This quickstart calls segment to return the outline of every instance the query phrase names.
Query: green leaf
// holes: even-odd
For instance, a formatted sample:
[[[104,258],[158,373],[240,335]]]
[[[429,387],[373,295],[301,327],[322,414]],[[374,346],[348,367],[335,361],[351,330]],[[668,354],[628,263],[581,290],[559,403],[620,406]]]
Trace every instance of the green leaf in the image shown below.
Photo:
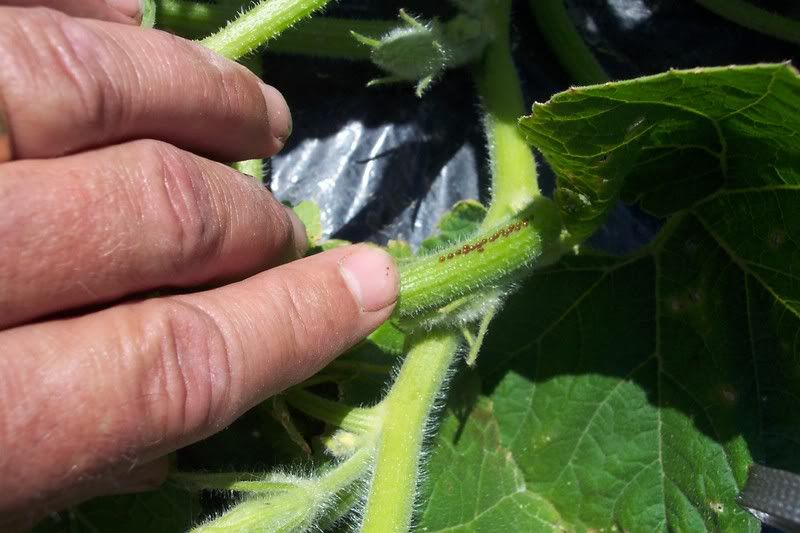
[[[620,189],[656,214],[671,215],[655,241],[636,254],[620,258],[592,255],[572,257],[535,274],[500,314],[486,341],[479,366],[492,402],[501,446],[510,453],[525,482],[525,490],[551,505],[568,530],[604,529],[658,531],[760,531],[758,522],[734,503],[752,461],[800,472],[800,347],[795,340],[800,329],[800,284],[796,273],[800,247],[800,139],[800,78],[786,64],[679,72],[563,93],[522,121],[525,133],[541,149],[558,174],[559,199],[572,232],[585,232],[598,223]],[[588,200],[572,209],[571,199],[581,195]]]
[[[437,225],[440,234],[425,239],[420,246],[420,254],[430,253],[464,239],[477,231],[486,214],[486,207],[474,200],[464,200],[455,204],[452,209],[443,215]]]
[[[568,231],[581,238],[587,236],[597,227],[616,200],[624,181],[623,196],[628,200],[640,200],[644,208],[658,215],[670,214],[701,200],[721,188],[738,189],[760,185],[779,185],[797,182],[800,175],[800,153],[795,133],[800,129],[800,96],[797,72],[788,64],[739,67],[704,68],[666,73],[627,81],[573,89],[554,96],[548,103],[535,105],[531,116],[520,119],[521,129],[528,142],[540,150],[558,176],[556,199],[564,214]]]
[[[399,329],[395,323],[391,321],[385,322],[371,334],[367,337],[367,342],[374,344],[378,348],[385,353],[391,355],[402,355],[405,344],[406,335],[403,331]]]
[[[198,496],[176,487],[166,485],[157,491],[126,495],[110,496],[96,499],[66,511],[51,515],[33,529],[33,533],[92,533],[110,531],[122,533],[182,533],[188,530],[200,513],[200,502]]]
[[[566,525],[549,502],[527,489],[524,476],[511,452],[501,444],[499,427],[494,414],[492,402],[484,397],[472,399],[467,419],[459,415],[464,406],[452,406],[442,423],[429,464],[430,480],[425,486],[421,501],[425,502],[418,519],[418,530],[422,532],[446,531],[450,532],[537,531],[548,531],[564,529]]]
[[[511,450],[525,476],[527,488],[551,503],[572,529],[616,527],[635,530],[758,531],[757,523],[734,503],[752,459],[791,466],[781,455],[790,453],[792,442],[800,438],[796,415],[784,414],[787,408],[797,413],[798,371],[786,373],[796,359],[797,353],[773,353],[764,340],[780,338],[781,328],[793,336],[800,324],[777,326],[788,318],[745,280],[745,276],[694,220],[685,220],[647,253],[627,260],[591,257],[573,258],[536,276],[512,299],[485,344],[483,373],[494,387],[492,395],[504,445]]]
[[[413,251],[410,246],[406,241],[396,240],[389,240],[386,247],[387,252],[397,260],[400,260],[413,258]]]
[[[297,205],[293,207],[293,212],[298,216],[305,226],[308,239],[308,247],[312,248],[317,245],[322,236],[323,231],[321,221],[321,215],[319,207],[313,201],[307,200],[303,200]]]
[[[153,28],[155,24],[157,12],[156,0],[143,0],[142,18],[141,23],[141,27],[149,28]]]

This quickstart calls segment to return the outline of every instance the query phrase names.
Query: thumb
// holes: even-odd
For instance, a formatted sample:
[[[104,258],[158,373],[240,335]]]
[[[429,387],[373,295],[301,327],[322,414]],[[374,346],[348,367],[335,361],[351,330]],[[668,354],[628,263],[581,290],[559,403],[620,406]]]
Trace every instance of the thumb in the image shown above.
[[[0,353],[22,353],[25,357],[0,358],[0,447],[6,456],[0,459],[0,477],[14,482],[15,494],[0,494],[0,513],[22,508],[49,507],[65,490],[77,491],[124,464],[142,464],[222,429],[250,407],[313,374],[345,350],[357,343],[390,316],[399,291],[399,276],[391,256],[379,249],[364,245],[341,248],[286,264],[233,284],[208,291],[120,305],[80,317],[22,326],[0,333]],[[17,398],[13,391],[24,391],[24,401],[4,406],[3,398]]]

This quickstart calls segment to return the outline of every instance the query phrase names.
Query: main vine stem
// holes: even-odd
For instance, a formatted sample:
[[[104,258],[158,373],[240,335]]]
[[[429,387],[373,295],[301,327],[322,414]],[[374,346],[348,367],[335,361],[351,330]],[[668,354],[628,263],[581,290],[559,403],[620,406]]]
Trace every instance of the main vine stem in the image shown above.
[[[382,403],[385,410],[376,453],[375,464],[362,525],[362,533],[404,533],[410,530],[426,423],[458,348],[458,339],[455,333],[447,331],[438,331],[410,339],[411,347],[393,387]]]
[[[520,116],[526,113],[519,80],[513,61],[510,48],[510,22],[511,0],[497,0],[490,9],[494,20],[494,39],[487,49],[483,59],[476,71],[476,79],[485,110],[485,127],[488,143],[492,176],[492,201],[482,227],[487,228],[500,224],[529,205],[540,193],[538,186],[536,169],[531,150],[518,131],[517,123]]]
[[[369,60],[371,50],[355,40],[350,34],[350,30],[367,35],[381,35],[398,26],[398,21],[391,20],[350,19],[325,16],[308,18],[287,29],[268,42],[267,49],[268,53],[289,54],[317,57],[323,57],[355,61]],[[192,0],[157,0],[158,27],[170,30],[186,37],[199,38],[217,31],[237,15],[237,10],[225,5],[198,3]]]
[[[379,432],[375,463],[362,525],[362,533],[404,533],[410,530],[417,488],[424,436],[430,413],[457,352],[460,338],[456,331],[434,331],[411,337],[409,351],[394,385],[382,403],[384,411],[383,424]],[[489,145],[493,181],[492,202],[481,229],[486,232],[521,214],[536,201],[543,202],[538,187],[535,165],[531,151],[517,130],[517,118],[524,114],[524,105],[519,82],[511,55],[509,37],[511,0],[498,0],[491,8],[495,23],[495,36],[477,70],[478,85],[486,113],[485,124]],[[530,258],[520,256],[519,260],[522,264]],[[507,252],[514,251],[514,247],[508,246]]]

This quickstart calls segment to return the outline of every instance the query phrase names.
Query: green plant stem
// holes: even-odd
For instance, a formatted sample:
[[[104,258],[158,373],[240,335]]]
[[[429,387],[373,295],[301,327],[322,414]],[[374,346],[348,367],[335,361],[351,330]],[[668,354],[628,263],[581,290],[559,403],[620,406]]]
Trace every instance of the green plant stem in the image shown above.
[[[236,15],[237,10],[222,5],[200,3],[189,0],[156,0],[156,17],[157,27],[175,32],[185,37],[196,38],[207,35],[223,26]]]
[[[293,407],[312,417],[345,430],[360,433],[368,433],[377,429],[380,421],[379,414],[373,409],[348,406],[338,402],[327,399],[301,389],[293,389],[286,393],[287,402]]]
[[[800,21],[768,11],[744,0],[696,0],[700,5],[721,17],[754,31],[800,45]]]
[[[217,32],[203,40],[202,44],[222,55],[231,59],[237,59],[249,53],[294,24],[327,4],[330,0],[262,0],[251,9],[226,25]]]
[[[489,45],[476,73],[478,87],[485,110],[485,124],[490,158],[492,179],[492,201],[482,227],[490,227],[498,224],[528,206],[540,193],[538,186],[535,164],[531,150],[517,129],[518,118],[526,113],[518,76],[511,55],[509,36],[511,0],[497,0],[491,8],[495,26],[494,39]]]
[[[367,20],[326,17],[315,17],[304,21],[283,33],[276,39],[268,44],[268,53],[299,55],[356,61],[368,61],[372,50],[356,41],[349,32],[353,31],[368,35],[382,35],[399,25],[396,21],[388,20]]]
[[[438,309],[458,299],[479,291],[498,288],[516,279],[536,263],[549,262],[553,260],[548,244],[557,240],[560,229],[560,217],[551,200],[540,195],[533,203],[513,217],[503,220],[502,224],[482,230],[467,240],[400,266],[401,278],[401,294],[395,309],[395,316],[402,318],[412,318],[430,310]],[[464,254],[464,245],[471,250]],[[480,243],[482,252],[475,249]]]
[[[328,512],[341,513],[341,509],[331,505],[342,492],[367,474],[374,449],[364,446],[351,456],[329,470],[282,493],[261,497],[255,495],[239,504],[223,515],[194,529],[194,533],[228,532],[233,531],[240,533],[260,533],[266,531],[303,531],[310,528]]]
[[[474,367],[481,347],[488,329],[489,325],[501,307],[501,302],[497,301],[492,304],[490,304],[479,324],[479,328],[477,334],[474,339],[467,339],[470,348],[466,358],[466,364],[471,367]]]
[[[350,34],[351,30],[368,35],[383,35],[399,24],[393,20],[382,20],[352,19],[328,17],[315,17],[300,22],[282,33],[268,44],[268,51],[272,53],[313,56],[347,60],[369,60],[371,49],[360,44]],[[213,4],[199,4],[189,0],[158,0],[158,26],[191,38],[196,38],[210,34],[223,26],[237,14],[236,10]]]
[[[203,490],[226,490],[246,492],[284,492],[297,486],[299,482],[288,479],[274,479],[273,474],[265,474],[261,475],[250,473],[238,472],[205,473],[185,472],[170,473],[169,480],[185,489],[194,491]]]
[[[377,447],[376,458],[362,525],[361,533],[406,533],[409,529],[414,505],[423,440],[429,415],[458,348],[457,333],[436,331],[411,340],[409,352],[394,384],[383,403],[385,409],[384,420]]]
[[[530,0],[529,4],[540,32],[562,66],[576,82],[583,85],[604,83],[609,80],[608,76],[578,32],[569,15],[563,0]]]

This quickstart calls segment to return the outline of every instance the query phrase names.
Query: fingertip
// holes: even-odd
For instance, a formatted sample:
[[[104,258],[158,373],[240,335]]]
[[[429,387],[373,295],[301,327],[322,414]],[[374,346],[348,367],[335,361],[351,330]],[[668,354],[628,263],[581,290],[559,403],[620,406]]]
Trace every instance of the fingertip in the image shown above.
[[[374,312],[393,307],[398,298],[400,283],[399,273],[393,258],[385,251],[377,247],[365,245],[355,247],[354,251],[342,258],[339,262],[339,271],[347,287],[358,304],[362,312]]]
[[[282,149],[292,132],[292,117],[287,102],[281,93],[274,87],[261,82],[260,87],[265,100],[270,130],[278,150]]]
[[[107,4],[113,9],[125,16],[130,18],[134,21],[137,22],[141,21],[144,5],[144,0],[107,0]]]
[[[306,228],[304,224],[291,207],[285,207],[288,216],[292,227],[292,238],[294,247],[298,258],[303,257],[308,249],[308,238]]]

